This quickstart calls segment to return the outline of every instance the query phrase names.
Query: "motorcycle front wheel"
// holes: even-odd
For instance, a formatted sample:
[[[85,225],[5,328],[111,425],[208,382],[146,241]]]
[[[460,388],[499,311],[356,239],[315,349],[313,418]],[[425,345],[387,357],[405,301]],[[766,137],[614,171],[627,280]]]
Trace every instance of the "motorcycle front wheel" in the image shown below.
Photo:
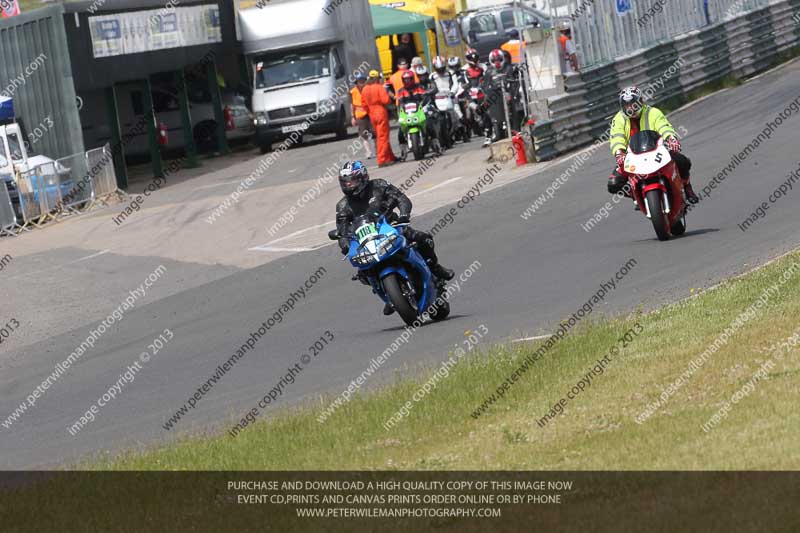
[[[421,135],[419,132],[409,133],[411,141],[412,151],[414,155],[414,160],[419,160],[423,159],[425,154],[425,150],[422,144],[421,139]]]
[[[662,197],[662,191],[658,189],[654,189],[646,192],[646,201],[650,211],[653,227],[657,236],[660,241],[667,241],[670,237],[670,230],[667,215],[663,212]]]
[[[418,317],[417,311],[410,302],[403,289],[406,284],[405,280],[395,273],[387,275],[383,280],[383,286],[387,295],[393,306],[405,323],[410,326],[414,324]]]

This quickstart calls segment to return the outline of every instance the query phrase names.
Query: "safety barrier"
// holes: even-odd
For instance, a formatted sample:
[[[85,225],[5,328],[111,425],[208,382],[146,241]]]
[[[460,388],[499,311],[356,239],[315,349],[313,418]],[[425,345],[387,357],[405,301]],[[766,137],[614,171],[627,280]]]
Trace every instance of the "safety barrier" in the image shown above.
[[[39,165],[27,171],[18,173],[16,181],[19,217],[14,212],[13,202],[9,199],[13,221],[3,228],[3,233],[19,232],[44,225],[49,222],[60,220],[67,216],[86,212],[98,206],[108,205],[110,199],[116,197],[124,197],[125,193],[117,188],[116,177],[110,147],[106,146]],[[0,223],[6,221],[2,194],[0,190]]]
[[[582,69],[611,63],[627,52],[647,48],[670,40],[684,33],[702,29],[712,24],[725,21],[746,12],[766,7],[768,0],[637,0],[626,3],[615,0],[566,0],[572,22],[575,43],[579,62]]]
[[[9,191],[7,186],[4,180],[0,180],[0,236],[5,235],[14,235],[13,231],[12,231],[16,224],[16,215],[14,211]]]
[[[681,99],[688,93],[702,86],[728,76],[741,79],[766,69],[783,55],[800,44],[800,26],[792,19],[800,10],[800,0],[782,0],[771,5],[684,35],[622,58],[611,64],[590,69],[565,79],[566,94],[548,98],[549,119],[537,121],[534,130],[534,143],[538,161],[547,160],[602,138],[618,108],[617,96],[622,87],[636,84],[646,93],[648,103],[655,104],[674,98]]]

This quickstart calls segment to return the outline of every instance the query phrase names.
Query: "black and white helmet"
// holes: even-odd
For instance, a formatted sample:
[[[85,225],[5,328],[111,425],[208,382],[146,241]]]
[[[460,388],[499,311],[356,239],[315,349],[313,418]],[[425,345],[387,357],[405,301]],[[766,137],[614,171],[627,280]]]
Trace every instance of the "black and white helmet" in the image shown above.
[[[447,61],[447,63],[448,67],[452,70],[456,70],[460,69],[460,61],[458,57],[454,56],[450,56]]]
[[[432,64],[433,69],[439,74],[443,74],[447,66],[446,59],[442,56],[436,56],[433,61]]]
[[[635,86],[629,86],[622,90],[619,95],[619,104],[622,111],[625,115],[631,118],[635,118],[638,117],[644,104],[642,97],[642,94],[639,88]]]

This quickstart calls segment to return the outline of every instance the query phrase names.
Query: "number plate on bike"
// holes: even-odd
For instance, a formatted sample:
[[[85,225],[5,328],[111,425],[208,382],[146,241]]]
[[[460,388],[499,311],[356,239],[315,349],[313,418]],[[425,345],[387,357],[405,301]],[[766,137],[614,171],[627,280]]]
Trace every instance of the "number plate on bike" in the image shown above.
[[[359,244],[363,244],[365,240],[374,235],[378,233],[377,226],[373,223],[368,223],[363,225],[356,229],[355,234]]]
[[[413,103],[409,103],[404,106],[405,112],[409,114],[414,114],[417,110],[417,104]]]

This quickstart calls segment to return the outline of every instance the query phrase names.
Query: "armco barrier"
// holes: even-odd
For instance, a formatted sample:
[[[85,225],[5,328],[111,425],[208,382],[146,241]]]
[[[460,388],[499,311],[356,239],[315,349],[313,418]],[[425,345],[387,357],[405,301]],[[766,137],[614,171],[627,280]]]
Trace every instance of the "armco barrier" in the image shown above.
[[[21,216],[10,228],[4,228],[6,232],[27,230],[33,227],[40,227],[51,221],[57,221],[69,215],[88,211],[100,205],[107,205],[111,197],[122,197],[126,194],[117,188],[116,178],[109,145],[104,147],[62,158],[54,162],[45,163],[18,174],[16,182]],[[3,212],[0,206],[0,217]],[[0,204],[4,200],[0,197]]]
[[[687,34],[619,59],[615,63],[584,71],[579,75],[567,77],[565,81],[566,94],[548,98],[550,119],[537,121],[534,130],[534,144],[538,161],[543,161],[588,144],[601,137],[618,109],[617,96],[622,87],[635,84],[647,92],[648,87],[652,89],[648,103],[657,104],[671,98],[684,96],[691,91],[716,80],[729,76],[743,78],[764,70],[782,55],[800,44],[800,26],[792,19],[800,10],[800,0],[782,0],[771,5]],[[675,70],[676,61],[680,68]]]

